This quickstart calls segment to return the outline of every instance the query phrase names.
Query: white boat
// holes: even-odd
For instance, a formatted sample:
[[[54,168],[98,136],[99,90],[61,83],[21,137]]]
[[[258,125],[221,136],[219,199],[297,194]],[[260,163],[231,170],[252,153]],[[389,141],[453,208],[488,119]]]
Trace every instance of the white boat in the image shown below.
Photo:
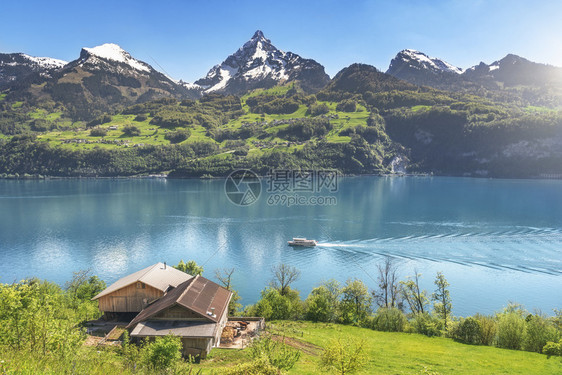
[[[288,245],[291,246],[311,247],[313,247],[317,245],[317,241],[304,238],[293,238],[293,240],[292,241],[288,241]]]

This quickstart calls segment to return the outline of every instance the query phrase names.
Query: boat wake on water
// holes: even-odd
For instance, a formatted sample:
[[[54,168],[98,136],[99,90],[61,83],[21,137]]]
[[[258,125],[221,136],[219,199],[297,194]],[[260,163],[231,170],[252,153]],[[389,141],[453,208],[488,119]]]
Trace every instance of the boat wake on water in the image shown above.
[[[333,251],[373,257],[387,256],[416,261],[443,262],[455,263],[469,267],[484,267],[492,269],[504,269],[527,273],[539,273],[553,275],[562,275],[562,261],[557,253],[562,246],[562,234],[557,230],[533,229],[525,230],[498,231],[481,233],[452,233],[413,235],[401,237],[391,237],[341,241],[318,241],[317,248]]]

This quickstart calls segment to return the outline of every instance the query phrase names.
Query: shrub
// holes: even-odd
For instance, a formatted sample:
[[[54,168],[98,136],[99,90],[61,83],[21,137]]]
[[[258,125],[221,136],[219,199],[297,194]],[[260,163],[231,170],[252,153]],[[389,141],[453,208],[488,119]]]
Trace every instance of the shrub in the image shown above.
[[[112,117],[109,115],[105,115],[98,117],[88,122],[86,126],[88,127],[92,127],[94,126],[103,124],[108,123],[112,121]]]
[[[407,324],[407,320],[403,312],[396,308],[379,308],[376,313],[373,320],[373,324],[372,328],[379,331],[394,332],[403,332]]]
[[[437,336],[441,335],[442,322],[438,319],[432,316],[428,313],[422,313],[416,314],[411,324],[414,332],[422,334],[430,337]]]
[[[193,107],[191,106],[195,105],[195,101],[194,101],[190,99],[184,99],[180,102],[180,106],[189,107]]]
[[[561,339],[559,343],[553,342],[550,341],[546,343],[542,349],[542,353],[547,355],[550,356],[562,356],[562,341]]]
[[[329,108],[326,104],[322,103],[320,104],[314,104],[310,105],[307,111],[307,114],[309,114],[312,116],[318,116],[320,115],[329,113],[330,109]]]
[[[246,104],[250,107],[251,111],[255,113],[280,114],[289,114],[294,112],[299,109],[299,103],[292,99],[288,98],[276,98],[270,101],[266,102],[261,102],[271,98],[270,96],[264,96],[262,97],[254,97],[246,99]]]
[[[103,137],[107,135],[107,130],[103,128],[94,128],[90,130],[90,136],[101,137]]]
[[[342,112],[355,112],[356,110],[356,105],[357,105],[355,101],[351,100],[348,99],[341,102],[337,104],[336,110]]]
[[[313,137],[320,137],[326,135],[332,128],[332,124],[326,119],[296,119],[286,128],[280,129],[277,134],[280,138],[284,138],[293,141],[305,141],[310,139]]]
[[[474,319],[477,319],[480,326],[481,340],[482,345],[492,345],[495,339],[497,331],[497,322],[493,317],[476,314]]]
[[[123,130],[123,134],[129,136],[139,136],[141,133],[140,129],[137,127],[133,125],[126,125]]]
[[[236,148],[233,153],[234,155],[241,156],[247,156],[247,155],[249,151],[249,146],[245,145],[246,146],[241,146]]]
[[[502,348],[515,349],[520,349],[523,342],[525,330],[525,321],[521,315],[518,312],[514,311],[502,314],[499,319],[498,326],[498,331],[497,346]]]
[[[542,315],[529,315],[526,320],[525,338],[523,344],[523,349],[527,351],[539,352],[540,353],[548,341],[554,341],[556,338],[556,331]]]
[[[457,340],[469,344],[482,344],[482,330],[478,320],[472,317],[467,318],[462,320],[456,325],[452,331],[452,337]]]
[[[168,128],[183,127],[189,125],[193,123],[193,117],[189,114],[181,112],[168,111],[164,110],[159,112],[154,116],[150,122],[150,124]]]
[[[221,375],[278,375],[280,370],[270,364],[267,359],[262,357],[252,361],[241,364],[236,365],[236,366],[221,370]]]
[[[268,334],[253,342],[249,349],[249,355],[255,360],[265,359],[266,363],[278,369],[287,371],[294,367],[294,366],[299,359],[301,353],[298,349],[293,349],[281,342],[273,340]]]
[[[134,119],[134,121],[138,122],[142,122],[147,120],[147,118],[148,118],[146,114],[138,114]]]
[[[365,345],[365,341],[359,341],[355,339],[344,340],[340,339],[334,340],[327,346],[321,357],[320,368],[326,370],[341,374],[350,374],[361,370],[366,364],[368,359],[364,349]]]
[[[180,337],[170,335],[156,338],[154,342],[149,343],[144,346],[142,350],[142,357],[144,362],[147,366],[157,370],[164,370],[172,366],[181,360],[181,350],[182,346]]]
[[[187,129],[180,129],[180,130],[169,132],[165,134],[165,139],[169,140],[172,144],[179,143],[187,139],[188,139],[191,134],[191,132]]]

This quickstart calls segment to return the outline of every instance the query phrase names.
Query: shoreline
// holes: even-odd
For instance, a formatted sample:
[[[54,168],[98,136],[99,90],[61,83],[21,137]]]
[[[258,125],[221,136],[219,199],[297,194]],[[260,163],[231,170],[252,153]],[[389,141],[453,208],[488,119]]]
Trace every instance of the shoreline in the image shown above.
[[[31,175],[18,176],[10,175],[4,177],[0,177],[0,180],[36,181],[41,180],[87,180],[91,179],[108,180],[160,179],[167,180],[224,180],[229,176],[203,176],[197,177],[193,176],[177,177],[171,177],[167,174],[152,174],[149,175],[113,176],[53,176]],[[337,173],[341,177],[389,177],[393,178],[412,177],[444,177],[467,178],[481,179],[504,180],[562,180],[562,175],[554,175],[551,177],[542,175],[536,176],[517,177],[495,176],[463,175],[440,174],[428,173],[406,173],[394,174],[390,173],[380,174],[373,173],[363,174],[349,174]],[[261,178],[265,178],[269,175],[257,175]]]

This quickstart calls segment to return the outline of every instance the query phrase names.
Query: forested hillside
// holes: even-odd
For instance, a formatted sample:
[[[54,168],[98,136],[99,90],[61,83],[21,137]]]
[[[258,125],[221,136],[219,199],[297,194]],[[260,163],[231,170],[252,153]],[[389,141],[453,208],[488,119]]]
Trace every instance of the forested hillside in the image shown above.
[[[534,106],[520,99],[501,100],[460,92],[454,92],[413,85],[364,64],[354,64],[340,71],[321,91],[311,95],[303,90],[297,80],[268,89],[258,89],[240,96],[209,93],[196,100],[168,96],[102,112],[78,112],[61,97],[52,97],[42,100],[19,97],[8,89],[0,95],[0,174],[5,177],[50,176],[130,176],[165,173],[172,177],[224,176],[238,168],[250,168],[262,174],[273,168],[307,169],[316,168],[334,168],[345,174],[429,173],[440,175],[511,177],[540,177],[562,175],[562,114],[556,105]],[[62,89],[61,93],[72,96],[72,91]]]

